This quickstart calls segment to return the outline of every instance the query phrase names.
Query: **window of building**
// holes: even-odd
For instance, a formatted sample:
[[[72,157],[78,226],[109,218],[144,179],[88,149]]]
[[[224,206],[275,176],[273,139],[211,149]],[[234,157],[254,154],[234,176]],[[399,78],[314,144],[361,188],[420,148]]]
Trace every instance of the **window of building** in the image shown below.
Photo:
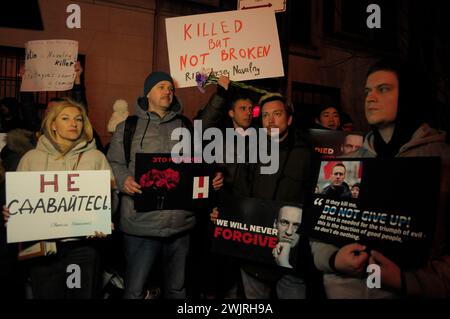
[[[312,0],[296,0],[294,1],[289,1],[288,6],[290,17],[289,16],[290,24],[289,22],[290,34],[290,43],[296,45],[311,45],[311,30],[312,4]]]
[[[346,40],[359,43],[370,47],[388,49],[395,49],[397,45],[398,23],[398,0],[361,0],[357,1],[349,0],[323,0],[323,29],[326,36],[341,40]],[[371,13],[367,13],[367,7],[372,3],[380,6],[381,14],[381,28],[376,28],[370,29],[367,25],[367,19]]]

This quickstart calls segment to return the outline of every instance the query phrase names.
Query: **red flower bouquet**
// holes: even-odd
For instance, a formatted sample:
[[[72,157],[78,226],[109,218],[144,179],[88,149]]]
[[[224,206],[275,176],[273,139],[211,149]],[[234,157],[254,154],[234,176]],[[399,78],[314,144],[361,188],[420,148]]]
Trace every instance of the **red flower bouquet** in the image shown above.
[[[175,189],[179,183],[180,179],[180,175],[179,172],[169,168],[163,171],[160,171],[156,169],[152,169],[147,173],[142,175],[139,183],[142,188],[152,188],[156,190],[165,190],[167,191]]]
[[[180,176],[179,172],[169,168],[162,171],[156,169],[152,169],[146,173],[141,176],[139,183],[142,189],[152,188],[157,191],[157,209],[163,209],[165,196],[167,192],[176,189],[180,181]]]

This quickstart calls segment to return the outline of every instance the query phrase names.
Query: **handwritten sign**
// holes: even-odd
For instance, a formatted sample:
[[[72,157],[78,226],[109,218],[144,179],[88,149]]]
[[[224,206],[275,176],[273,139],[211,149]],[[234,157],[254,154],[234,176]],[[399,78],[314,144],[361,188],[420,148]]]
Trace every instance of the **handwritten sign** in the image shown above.
[[[111,208],[110,185],[110,171],[55,171],[33,172],[6,172],[6,198],[10,213],[7,230],[7,243],[47,239],[94,235],[95,231],[100,231],[106,234],[111,234]]]
[[[213,70],[217,76],[225,75],[236,81],[284,76],[282,60],[274,11],[268,8],[232,11],[179,17],[166,19],[166,27],[171,75],[176,81],[179,88],[196,86],[195,78],[196,72]]]
[[[64,40],[40,40],[27,42],[25,46],[25,73],[22,80],[21,91],[63,91],[72,89],[75,77],[74,65],[77,60],[78,48],[78,42],[71,40]]]

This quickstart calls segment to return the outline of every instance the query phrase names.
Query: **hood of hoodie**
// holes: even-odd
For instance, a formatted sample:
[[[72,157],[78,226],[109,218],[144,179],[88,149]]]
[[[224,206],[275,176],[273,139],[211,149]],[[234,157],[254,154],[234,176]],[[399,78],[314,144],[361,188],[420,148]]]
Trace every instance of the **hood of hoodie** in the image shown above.
[[[400,156],[413,150],[421,147],[427,145],[434,143],[445,143],[446,137],[446,133],[442,131],[439,131],[431,127],[427,124],[422,124],[413,134],[410,140],[405,144],[401,146],[397,156]],[[368,134],[365,139],[363,147],[373,154],[377,154],[374,147],[374,134],[371,130]]]
[[[146,120],[150,119],[152,122],[163,123],[171,121],[176,115],[182,114],[183,109],[181,104],[176,96],[174,94],[172,103],[169,108],[168,112],[162,119],[157,113],[151,112],[147,110],[148,106],[147,97],[139,97],[135,106],[135,115],[141,118]]]
[[[34,148],[36,143],[36,139],[33,132],[22,129],[15,129],[7,132],[7,145],[10,150],[19,154],[23,154],[30,150]]]
[[[49,139],[44,135],[39,138],[36,149],[46,153],[52,158],[56,159],[61,157],[61,153],[60,153]],[[70,157],[78,155],[80,153],[85,152],[92,149],[96,149],[95,140],[93,138],[90,142],[84,141],[79,143],[66,154],[65,157]]]

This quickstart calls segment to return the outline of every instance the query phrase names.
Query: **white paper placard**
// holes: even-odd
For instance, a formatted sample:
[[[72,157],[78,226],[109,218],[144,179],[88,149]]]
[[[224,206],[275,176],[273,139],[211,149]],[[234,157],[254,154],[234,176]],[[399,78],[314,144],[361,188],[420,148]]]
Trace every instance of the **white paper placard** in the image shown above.
[[[166,19],[166,30],[168,46],[170,69],[171,75],[175,79],[177,87],[189,87],[196,86],[195,75],[203,70],[213,70],[217,76],[224,75],[229,76],[231,80],[238,81],[276,77],[284,77],[283,65],[274,10],[266,8],[250,10],[241,10],[177,17]]]
[[[77,60],[78,48],[78,42],[73,40],[54,39],[56,40],[44,40],[28,41],[25,45],[25,73],[22,78],[21,91],[63,91],[72,89],[75,77],[75,70],[74,65]]]
[[[6,202],[10,212],[10,216],[7,226],[7,243],[49,239],[94,235],[95,231],[99,231],[105,234],[111,234],[111,220],[110,171],[106,170],[84,171],[76,171],[6,172]]]

